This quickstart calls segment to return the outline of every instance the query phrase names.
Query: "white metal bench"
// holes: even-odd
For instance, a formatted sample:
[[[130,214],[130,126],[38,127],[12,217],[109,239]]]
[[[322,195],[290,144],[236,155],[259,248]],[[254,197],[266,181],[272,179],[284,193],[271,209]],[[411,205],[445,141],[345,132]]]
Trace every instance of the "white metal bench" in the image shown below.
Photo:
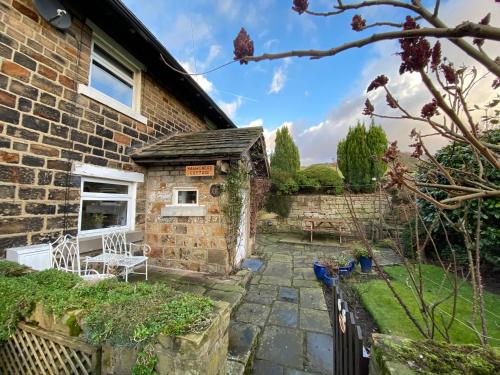
[[[52,267],[65,272],[76,273],[85,281],[98,281],[110,278],[114,278],[114,276],[106,273],[102,274],[95,270],[88,268],[88,258],[85,259],[86,266],[84,271],[81,268],[78,238],[69,235],[59,236],[57,240],[50,244]]]
[[[110,267],[123,267],[123,276],[125,277],[125,281],[128,281],[128,274],[133,273],[145,275],[146,281],[148,277],[148,269],[147,264],[150,247],[146,244],[141,244],[127,243],[126,238],[125,231],[115,231],[102,235],[102,254],[88,258],[88,262],[98,262],[103,264],[106,271],[108,271]],[[137,272],[133,269],[143,264],[145,268],[145,272]],[[135,255],[138,251],[142,255]]]

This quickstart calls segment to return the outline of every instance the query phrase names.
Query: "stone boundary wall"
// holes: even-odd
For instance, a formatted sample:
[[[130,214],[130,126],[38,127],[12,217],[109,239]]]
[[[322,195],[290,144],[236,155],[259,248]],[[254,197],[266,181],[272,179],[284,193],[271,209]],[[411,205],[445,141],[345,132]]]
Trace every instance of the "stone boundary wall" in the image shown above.
[[[229,338],[228,331],[231,309],[228,303],[221,301],[216,301],[213,316],[209,325],[200,332],[177,336],[171,336],[159,335],[157,342],[154,347],[158,361],[155,369],[160,374],[226,375],[226,362]],[[38,303],[29,320],[30,324],[34,324],[35,329],[41,329],[46,338],[53,334],[77,345],[84,340],[84,331],[74,338],[74,324],[68,324],[69,319],[76,319],[77,324],[85,330],[81,311],[67,312],[61,319],[45,312],[44,307]],[[137,357],[137,348],[104,345],[103,347],[94,347],[101,352],[101,357],[97,366],[100,370],[100,374],[105,375],[121,374],[126,375],[130,374]]]
[[[290,197],[291,201],[291,209],[288,218],[280,218],[275,215],[261,215],[259,222],[259,233],[272,231],[275,232],[288,232],[301,231],[303,224],[303,218],[312,214],[317,214],[340,220],[351,221],[351,217],[346,199],[343,195],[298,195]],[[372,194],[359,194],[351,196],[356,216],[364,221],[370,221],[378,218],[381,211],[384,216],[389,210],[389,203],[385,193],[381,196],[377,193]]]

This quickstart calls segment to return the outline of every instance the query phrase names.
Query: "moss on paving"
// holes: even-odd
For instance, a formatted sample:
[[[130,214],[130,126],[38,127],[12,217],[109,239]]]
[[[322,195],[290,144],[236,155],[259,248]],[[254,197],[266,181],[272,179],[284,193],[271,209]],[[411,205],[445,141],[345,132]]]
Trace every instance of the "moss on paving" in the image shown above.
[[[11,262],[0,261],[0,342],[8,339],[19,321],[29,316],[38,302],[42,304],[46,312],[55,314],[58,318],[71,311],[80,310],[78,315],[84,322],[86,338],[91,342],[97,344],[135,345],[142,342],[146,342],[161,333],[168,335],[179,335],[203,329],[209,322],[215,305],[209,298],[175,291],[163,283],[148,284],[141,282],[130,284],[108,279],[94,284],[82,283],[81,279],[75,275],[54,270],[48,270],[26,274]],[[71,313],[66,322],[72,335],[79,335],[81,329],[76,316]]]
[[[384,281],[380,279],[373,279],[361,281],[354,276],[349,282],[357,292],[365,308],[371,315],[382,333],[390,334],[415,339],[423,338],[396,300]],[[460,296],[457,300],[456,319],[450,331],[451,342],[458,344],[477,344],[478,340],[473,331],[457,321],[467,323],[471,318],[472,302],[472,289],[470,283],[462,281],[459,291]],[[424,280],[425,301],[431,302],[435,301],[449,293],[451,285],[447,280],[443,281],[444,273],[440,267],[429,265],[422,265],[422,273]],[[390,277],[394,286],[417,319],[422,321],[415,298],[407,283],[408,277],[406,269],[402,266],[387,266],[383,269]],[[490,340],[490,345],[500,347],[500,296],[486,291],[484,297],[488,327],[488,336],[495,338],[497,340]],[[445,312],[436,311],[446,319],[452,311],[452,301],[448,300],[439,306]],[[436,339],[444,339],[438,333]]]

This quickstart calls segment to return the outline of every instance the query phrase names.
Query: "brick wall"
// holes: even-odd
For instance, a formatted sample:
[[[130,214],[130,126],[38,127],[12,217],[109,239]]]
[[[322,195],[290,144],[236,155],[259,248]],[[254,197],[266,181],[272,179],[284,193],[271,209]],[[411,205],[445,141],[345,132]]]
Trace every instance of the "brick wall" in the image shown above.
[[[127,155],[131,147],[138,147],[161,136],[180,131],[195,131],[205,129],[205,123],[166,91],[154,83],[152,77],[142,74],[142,100],[141,111],[148,119],[147,125],[134,120],[76,92],[77,82],[87,84],[90,60],[91,30],[74,18],[72,28],[64,33],[55,30],[37,15],[30,1],[0,0],[0,258],[6,247],[37,243],[61,235],[66,215],[70,229],[76,231],[79,206],[79,176],[72,176],[67,190],[67,172],[75,161],[113,168],[143,172]],[[145,186],[138,186],[136,225],[140,228],[144,225]]]
[[[209,192],[211,184],[218,184],[224,182],[224,177],[216,173],[215,177],[185,177],[185,167],[155,167],[148,170],[146,178],[147,190],[147,207],[145,236],[147,243],[152,247],[151,264],[169,268],[181,268],[196,271],[224,274],[228,271],[228,256],[224,228],[219,203],[219,197],[213,197]],[[173,188],[186,187],[197,188],[199,193],[198,203],[207,207],[207,215],[202,217],[165,217],[161,215],[161,209],[167,204],[172,204]]]

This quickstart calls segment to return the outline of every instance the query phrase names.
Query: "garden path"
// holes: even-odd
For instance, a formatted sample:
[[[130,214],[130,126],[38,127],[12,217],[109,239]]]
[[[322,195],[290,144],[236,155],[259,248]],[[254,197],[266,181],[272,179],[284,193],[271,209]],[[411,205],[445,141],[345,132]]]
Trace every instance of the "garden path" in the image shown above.
[[[312,267],[313,260],[331,252],[331,248],[309,246],[298,244],[279,243],[280,235],[260,235],[257,241],[256,257],[247,259],[242,266],[253,268],[253,275],[248,291],[233,316],[230,338],[229,373],[240,373],[236,368],[243,367],[248,359],[248,350],[243,358],[239,357],[240,341],[249,342],[248,338],[260,334],[253,363],[253,373],[261,375],[270,374],[296,375],[305,373],[328,374],[333,373],[333,345],[332,330],[321,284],[316,280]],[[260,267],[257,257],[263,261]]]

